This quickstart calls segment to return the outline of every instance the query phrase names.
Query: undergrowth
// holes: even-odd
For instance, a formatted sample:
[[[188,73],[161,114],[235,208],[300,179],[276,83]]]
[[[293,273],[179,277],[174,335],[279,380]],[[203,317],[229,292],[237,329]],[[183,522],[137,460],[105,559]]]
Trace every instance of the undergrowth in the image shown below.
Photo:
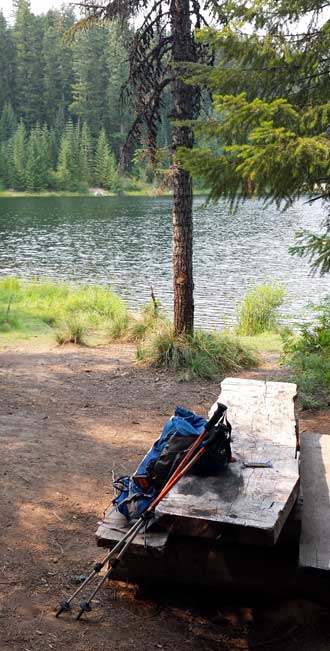
[[[189,379],[194,377],[211,378],[217,374],[229,371],[238,370],[244,367],[256,365],[258,361],[258,357],[255,351],[240,342],[237,337],[215,333],[208,333],[197,329],[193,335],[174,336],[173,325],[164,321],[159,323],[145,335],[138,345],[137,352],[138,361],[180,372],[181,379]]]
[[[104,287],[92,286],[73,286],[68,283],[55,282],[36,279],[32,281],[23,281],[13,276],[0,281],[0,331],[13,334],[17,333],[26,338],[40,333],[55,332],[58,343],[83,343],[88,335],[100,331],[109,331],[114,330],[114,336],[127,329],[128,317],[127,309],[123,301],[112,292]]]
[[[265,284],[257,286],[250,290],[245,296],[241,306],[238,311],[238,321],[236,333],[243,336],[255,336],[267,331],[276,331],[279,327],[278,318],[279,320],[279,309],[282,304],[284,299],[285,290],[280,284]]]
[[[300,401],[304,409],[312,409],[324,407],[330,405],[330,294],[318,305],[311,306],[315,316],[314,321],[301,325],[298,336],[288,336],[284,342],[284,362],[293,369],[293,379],[298,385]]]

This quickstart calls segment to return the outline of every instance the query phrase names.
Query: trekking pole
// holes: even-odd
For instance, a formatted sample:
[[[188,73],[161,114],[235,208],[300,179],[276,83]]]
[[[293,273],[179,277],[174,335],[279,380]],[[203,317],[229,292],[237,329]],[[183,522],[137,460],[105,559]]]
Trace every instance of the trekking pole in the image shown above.
[[[119,552],[114,560],[110,562],[110,567],[104,575],[88,598],[80,603],[80,610],[75,619],[79,620],[84,612],[92,612],[91,602],[106,580],[109,578],[119,561],[124,555],[138,533],[143,524],[147,521],[155,509],[173,487],[191,468],[205,452],[207,448],[203,447],[196,451],[199,445],[205,437],[208,432],[218,421],[227,408],[219,402],[217,408],[212,416],[206,424],[203,430],[197,439],[190,447],[178,467],[169,479],[159,494],[140,517],[136,524],[136,528],[133,526],[121,543],[125,542],[125,544]],[[112,551],[118,549],[119,543]]]
[[[136,529],[138,524],[142,524],[137,520],[118,543],[107,554],[103,559],[95,564],[93,569],[83,582],[71,596],[66,600],[61,600],[59,608],[56,614],[57,618],[63,612],[67,612],[71,610],[71,603],[76,596],[88,585],[91,581],[103,568],[106,563],[111,557],[115,555],[122,545]]]
[[[61,601],[55,617],[59,617],[62,612],[67,612],[71,610],[71,602],[93,579],[103,568],[107,561],[109,561],[117,554],[109,569],[99,582],[87,601],[80,602],[80,610],[76,618],[79,620],[83,613],[92,611],[90,603],[100,588],[111,573],[115,566],[126,551],[144,524],[151,515],[159,503],[179,480],[205,452],[205,448],[201,448],[192,459],[192,457],[209,430],[217,423],[227,407],[217,402],[217,408],[194,443],[189,448],[186,454],[159,494],[146,510],[121,539],[104,558],[103,560],[95,564],[93,569],[83,582],[71,596],[70,598]]]
[[[138,533],[139,530],[154,510],[158,504],[178,481],[186,474],[195,463],[205,452],[206,448],[201,448],[180,472],[174,477],[169,480],[161,492],[148,508],[143,514],[138,522],[139,522],[139,527],[133,532],[131,537],[126,540],[125,544],[119,552],[115,559],[110,561],[110,567],[99,582],[87,600],[80,603],[80,611],[76,617],[76,621],[80,619],[84,612],[91,612],[92,608],[91,603],[93,599],[106,580],[109,578],[119,561],[124,555]]]

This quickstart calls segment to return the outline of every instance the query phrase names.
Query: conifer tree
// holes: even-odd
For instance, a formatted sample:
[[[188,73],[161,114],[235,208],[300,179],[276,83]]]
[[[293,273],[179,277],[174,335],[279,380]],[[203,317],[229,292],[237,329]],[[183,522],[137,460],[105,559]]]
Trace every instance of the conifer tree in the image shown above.
[[[16,63],[16,100],[15,104],[17,116],[23,119],[27,129],[43,119],[42,88],[42,76],[40,67],[41,55],[41,46],[40,35],[41,19],[36,18],[31,12],[29,0],[15,0],[14,5],[16,12],[13,36],[15,45]]]
[[[95,157],[95,181],[97,185],[103,188],[111,190],[113,189],[117,182],[117,174],[115,158],[110,149],[104,129],[101,129],[97,143]]]
[[[50,160],[49,155],[49,135],[47,127],[42,128],[38,125],[32,129],[28,138],[26,159],[25,182],[25,186],[26,190],[39,192],[49,187]]]
[[[14,84],[15,74],[15,59],[14,46],[12,38],[12,33],[8,26],[1,10],[0,11],[0,112],[6,104],[13,104],[15,88]]]
[[[68,110],[68,106],[72,99],[71,86],[73,82],[72,57],[72,51],[65,39],[65,32],[73,20],[72,15],[56,11],[49,11],[44,20],[42,48],[43,102],[45,119],[48,125],[53,126],[58,122],[59,116],[62,116],[62,129],[63,129]]]
[[[86,122],[84,122],[81,131],[80,135],[79,154],[79,176],[80,180],[83,184],[90,185],[92,181],[93,171],[93,146],[88,125]]]
[[[8,152],[10,171],[11,169],[9,183],[15,190],[21,191],[25,190],[25,176],[26,154],[26,129],[22,119],[17,128],[15,133],[8,143]]]
[[[129,75],[127,45],[127,39],[132,31],[127,23],[123,28],[122,22],[114,21],[107,27],[106,60],[107,64],[107,82],[106,93],[107,91],[105,114],[105,127],[112,150],[115,154],[118,161],[127,135],[127,126],[132,123],[133,117],[133,102],[123,102],[121,93],[123,86],[128,79]]]
[[[253,195],[285,207],[302,195],[309,195],[310,201],[323,200],[328,208],[328,214],[324,222],[325,232],[320,236],[302,232],[292,252],[309,257],[314,267],[323,273],[330,270],[330,111],[328,78],[330,74],[330,19],[322,12],[327,5],[321,0],[308,0],[302,3],[290,0],[254,0],[248,5],[242,1],[235,3],[226,0],[222,6],[228,17],[227,26],[222,31],[204,30],[200,38],[218,49],[219,64],[216,70],[199,69],[191,72],[191,79],[207,85],[213,93],[215,113],[208,122],[202,121],[196,123],[195,132],[209,138],[212,148],[203,147],[192,152],[186,149],[181,152],[181,159],[190,172],[202,178],[212,199],[227,198],[234,207],[241,201]]]
[[[70,119],[67,124],[61,140],[58,162],[56,173],[56,178],[60,189],[72,191],[79,190],[80,185],[79,180],[79,125],[74,125]]]
[[[6,102],[3,108],[0,119],[0,142],[5,142],[15,133],[17,126],[17,120],[11,104]]]
[[[106,48],[108,36],[108,31],[106,27],[100,26],[94,26],[77,37],[73,51],[73,62],[75,77],[75,81],[72,87],[73,97],[73,101],[69,108],[73,114],[83,122],[87,122],[92,136],[96,138],[101,126],[105,127],[107,112],[107,97],[108,75]]]
[[[143,14],[142,24],[131,41],[129,51],[130,75],[130,87],[134,92],[136,100],[134,121],[127,140],[126,153],[131,154],[132,137],[141,137],[144,125],[147,129],[147,143],[154,161],[157,142],[157,126],[159,122],[163,93],[167,87],[171,88],[172,98],[172,116],[175,121],[172,131],[173,164],[172,169],[173,191],[173,282],[174,304],[174,329],[176,334],[193,331],[194,317],[192,258],[192,183],[190,174],[182,166],[176,155],[177,148],[181,146],[191,147],[193,143],[193,135],[190,127],[181,123],[197,116],[199,108],[199,94],[193,85],[187,86],[182,79],[182,68],[185,63],[205,60],[205,49],[197,43],[194,37],[194,26],[200,27],[203,21],[203,10],[215,9],[220,3],[210,0],[153,0],[149,3],[145,0],[100,0],[97,5],[87,0],[84,3],[88,15],[101,20],[121,20],[125,25],[130,18]]]

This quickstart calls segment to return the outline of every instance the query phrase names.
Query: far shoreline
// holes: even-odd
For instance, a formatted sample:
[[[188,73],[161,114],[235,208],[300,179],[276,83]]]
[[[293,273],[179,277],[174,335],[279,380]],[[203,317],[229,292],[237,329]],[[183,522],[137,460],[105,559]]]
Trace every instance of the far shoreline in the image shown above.
[[[54,191],[37,192],[15,191],[10,191],[6,190],[4,191],[0,191],[0,199],[5,198],[35,198],[42,197],[40,198],[56,197],[69,198],[74,197],[102,199],[112,197],[120,198],[125,197],[140,197],[149,198],[170,197],[174,195],[172,191],[143,190],[129,191],[125,191],[118,193],[107,191],[102,194],[98,194],[91,192],[74,192],[64,191],[60,192]],[[200,190],[193,191],[193,196],[207,196],[209,192]]]

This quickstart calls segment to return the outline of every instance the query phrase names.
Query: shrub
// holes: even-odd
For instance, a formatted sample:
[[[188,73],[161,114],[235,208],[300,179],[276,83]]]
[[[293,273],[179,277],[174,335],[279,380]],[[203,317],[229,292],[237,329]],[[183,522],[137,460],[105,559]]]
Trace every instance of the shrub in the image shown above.
[[[293,380],[297,383],[301,403],[303,408],[312,409],[323,407],[329,404],[330,380],[330,296],[326,296],[320,305],[311,306],[316,317],[313,322],[301,324],[299,335],[288,337],[284,339],[284,359],[287,365],[293,369]]]
[[[56,339],[58,343],[62,345],[68,343],[81,344],[85,344],[85,336],[88,330],[86,322],[83,316],[80,316],[76,314],[59,324],[56,331]]]
[[[242,345],[237,338],[227,335],[197,331],[192,335],[183,335],[175,337],[172,324],[165,322],[161,322],[148,334],[142,340],[138,346],[137,355],[139,360],[155,366],[168,368],[180,372],[182,379],[188,379],[195,377],[212,378],[218,373],[233,370],[237,370],[243,367],[257,364],[257,358],[256,353],[246,346]]]
[[[271,284],[266,284],[255,287],[247,293],[238,312],[238,324],[236,329],[237,335],[254,336],[278,328],[279,308],[283,302],[285,290],[281,285]]]
[[[127,336],[129,325],[129,317],[127,313],[123,315],[116,317],[112,320],[110,320],[107,329],[111,340],[114,340],[126,338]]]

